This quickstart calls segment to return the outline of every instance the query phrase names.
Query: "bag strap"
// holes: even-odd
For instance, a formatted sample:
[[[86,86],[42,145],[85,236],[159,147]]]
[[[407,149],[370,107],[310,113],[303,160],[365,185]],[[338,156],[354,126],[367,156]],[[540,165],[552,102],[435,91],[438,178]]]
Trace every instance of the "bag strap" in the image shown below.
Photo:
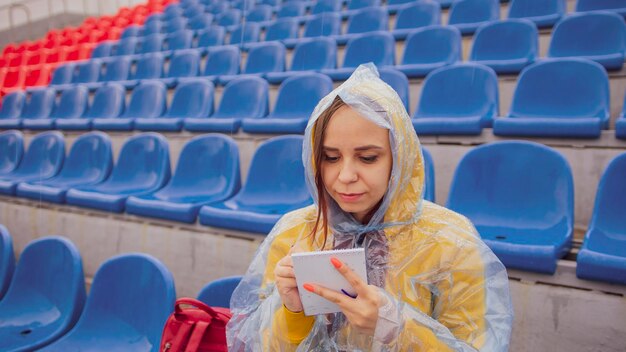
[[[197,321],[194,325],[193,330],[188,340],[188,343],[186,347],[185,352],[197,352],[204,335],[206,331],[210,324],[210,322],[201,321]]]
[[[212,318],[216,318],[218,316],[218,312],[217,312],[207,305],[200,301],[192,298],[181,298],[176,301],[175,306],[175,313],[178,314],[182,313],[181,305],[189,305],[197,308],[209,314]]]

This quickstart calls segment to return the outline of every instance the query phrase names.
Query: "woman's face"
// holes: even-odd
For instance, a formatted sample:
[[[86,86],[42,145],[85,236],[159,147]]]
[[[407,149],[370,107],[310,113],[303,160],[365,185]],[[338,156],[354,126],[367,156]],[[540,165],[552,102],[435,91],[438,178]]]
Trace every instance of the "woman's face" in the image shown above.
[[[344,211],[352,214],[361,223],[368,221],[366,217],[378,204],[384,195],[387,189],[392,166],[392,156],[387,129],[381,127],[363,117],[348,106],[343,106],[335,112],[328,123],[323,144],[322,176],[325,188],[329,194]]]

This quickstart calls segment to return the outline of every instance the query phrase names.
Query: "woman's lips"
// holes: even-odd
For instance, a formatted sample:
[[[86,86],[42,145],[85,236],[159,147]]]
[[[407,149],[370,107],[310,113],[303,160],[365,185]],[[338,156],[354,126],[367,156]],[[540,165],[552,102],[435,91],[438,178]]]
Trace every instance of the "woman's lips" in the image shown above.
[[[345,202],[355,202],[359,200],[365,194],[363,193],[339,193],[338,191],[338,194],[341,200]]]

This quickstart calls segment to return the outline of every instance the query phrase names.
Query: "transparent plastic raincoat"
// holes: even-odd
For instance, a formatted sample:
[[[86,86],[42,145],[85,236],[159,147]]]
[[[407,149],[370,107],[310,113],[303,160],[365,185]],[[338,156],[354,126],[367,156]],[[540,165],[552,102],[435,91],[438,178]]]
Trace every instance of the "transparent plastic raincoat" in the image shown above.
[[[316,220],[317,209],[314,205],[291,212],[282,217],[261,245],[241,283],[234,292],[231,301],[232,318],[227,327],[229,351],[476,351],[507,351],[513,316],[506,270],[499,260],[481,240],[472,224],[463,216],[423,199],[424,175],[423,159],[419,143],[408,115],[395,91],[379,79],[375,66],[368,64],[359,67],[348,80],[320,101],[312,114],[305,133],[303,156],[308,187],[316,203],[319,196],[315,186],[313,156],[313,135],[315,121],[337,96],[363,116],[388,130],[393,157],[393,164],[387,192],[368,224],[364,225],[345,212],[328,196],[329,236],[324,249],[321,228],[314,238],[310,236]],[[365,248],[369,284],[378,286],[387,303],[380,308],[374,336],[367,336],[352,328],[343,313],[309,317],[288,311],[283,305],[274,283],[274,268],[296,242],[306,251],[361,246]]]

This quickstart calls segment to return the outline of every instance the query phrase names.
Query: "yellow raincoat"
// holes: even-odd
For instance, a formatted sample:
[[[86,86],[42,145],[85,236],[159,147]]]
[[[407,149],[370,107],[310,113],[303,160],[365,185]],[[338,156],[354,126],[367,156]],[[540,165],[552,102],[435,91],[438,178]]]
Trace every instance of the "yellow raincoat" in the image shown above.
[[[227,328],[229,351],[476,351],[508,351],[513,314],[510,299],[506,270],[489,248],[481,241],[473,225],[465,217],[423,199],[424,169],[420,145],[408,115],[395,91],[379,79],[375,67],[368,63],[359,67],[351,77],[322,100],[314,110],[305,133],[303,156],[308,187],[316,203],[318,198],[314,180],[313,149],[313,134],[315,121],[337,96],[362,115],[388,130],[393,156],[393,164],[388,189],[379,208],[367,225],[359,224],[351,215],[343,212],[329,196],[329,239],[323,249],[320,230],[314,241],[309,237],[315,222],[317,209],[314,205],[286,214],[275,226],[257,252],[244,278],[233,294],[231,305],[233,316]],[[344,248],[361,246],[366,249],[368,266],[384,272],[380,293],[387,297],[387,304],[380,308],[374,336],[366,336],[351,327],[342,313],[307,318],[303,313],[292,313],[284,308],[274,284],[274,268],[296,242],[306,251],[331,249],[341,243]]]

